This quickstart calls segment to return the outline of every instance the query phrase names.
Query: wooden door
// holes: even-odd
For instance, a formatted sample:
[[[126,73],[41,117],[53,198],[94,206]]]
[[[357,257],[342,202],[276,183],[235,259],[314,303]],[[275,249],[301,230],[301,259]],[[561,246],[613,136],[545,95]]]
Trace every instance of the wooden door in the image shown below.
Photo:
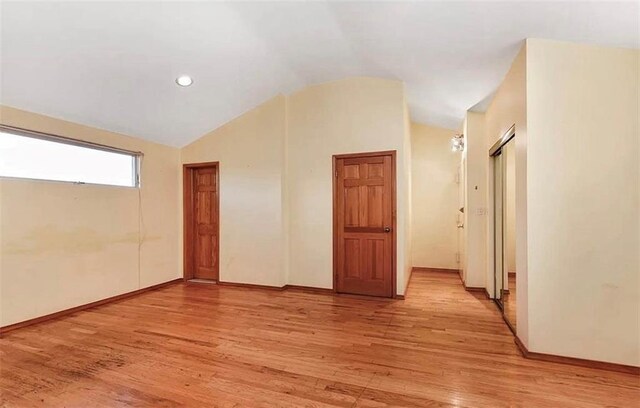
[[[208,164],[185,165],[185,279],[198,279],[217,280],[219,275],[219,207],[218,184],[218,163]]]
[[[335,276],[334,283],[336,292],[388,297],[393,297],[395,288],[394,248],[395,242],[395,152],[378,153],[334,156],[335,175],[334,194],[334,260]]]

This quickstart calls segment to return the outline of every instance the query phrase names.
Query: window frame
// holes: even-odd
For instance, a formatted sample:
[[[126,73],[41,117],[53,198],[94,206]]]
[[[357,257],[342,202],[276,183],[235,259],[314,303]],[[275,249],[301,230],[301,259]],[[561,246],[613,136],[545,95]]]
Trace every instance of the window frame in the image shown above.
[[[0,179],[29,180],[64,183],[80,185],[92,185],[114,187],[139,189],[141,186],[141,166],[144,153],[140,151],[134,151],[101,144],[72,138],[49,133],[26,129],[8,125],[0,124],[0,132],[22,137],[25,137],[84,148],[131,156],[132,160],[132,185],[123,186],[123,185],[77,181],[57,180],[53,179],[7,176],[0,175]]]

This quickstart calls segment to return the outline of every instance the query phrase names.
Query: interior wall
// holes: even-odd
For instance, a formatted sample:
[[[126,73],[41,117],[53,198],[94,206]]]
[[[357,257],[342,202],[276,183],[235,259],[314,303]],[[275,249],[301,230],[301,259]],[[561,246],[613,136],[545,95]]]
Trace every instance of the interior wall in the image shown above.
[[[285,207],[286,196],[284,191],[285,167],[286,96],[278,96],[206,135],[181,150],[182,163],[193,163],[218,161],[220,172],[220,281],[247,283],[274,286],[285,285],[286,271],[287,230]]]
[[[465,202],[464,209],[464,249],[460,252],[464,253],[464,262],[465,268],[463,276],[465,287],[486,288],[491,295],[493,291],[493,275],[489,281],[486,273],[487,265],[487,228],[488,206],[487,201],[488,179],[488,151],[485,130],[485,115],[481,113],[468,111],[463,126],[463,132],[465,139],[465,149],[463,153],[465,162],[463,179],[464,185],[464,198]]]
[[[528,310],[529,306],[527,282],[528,277],[527,272],[528,261],[527,248],[528,226],[527,211],[527,145],[528,141],[527,106],[527,53],[528,41],[519,52],[495,95],[485,114],[485,129],[486,139],[484,158],[487,180],[486,208],[488,209],[486,220],[486,273],[487,291],[494,297],[494,271],[493,196],[492,191],[493,170],[488,153],[490,148],[506,134],[513,125],[515,132],[515,139],[511,141],[515,149],[515,174],[516,184],[515,195],[516,220],[515,224],[516,250],[516,268],[518,275],[516,286],[517,293],[516,306],[517,335],[524,344],[529,348]]]
[[[337,154],[396,150],[397,201],[397,294],[404,294],[407,276],[411,267],[409,256],[410,238],[407,234],[410,222],[409,180],[406,173],[408,157],[405,125],[404,98],[404,87],[401,82],[374,78],[349,78],[306,88],[289,96],[287,145],[288,151],[287,166],[290,224],[290,251],[289,284],[326,288],[331,288],[333,283],[332,214],[332,155]]]
[[[404,219],[405,225],[404,236],[405,234],[404,245],[404,285],[401,292],[397,290],[397,294],[405,294],[408,287],[412,271],[414,265],[413,260],[413,184],[412,167],[413,147],[411,135],[412,131],[409,108],[406,98],[406,93],[403,85],[403,126],[404,166],[404,181],[406,188],[404,203],[405,203],[405,215]]]
[[[466,272],[467,268],[466,263],[466,242],[465,215],[466,191],[466,183],[465,179],[466,169],[466,159],[463,151],[460,157],[460,162],[458,168],[458,195],[457,216],[456,221],[458,246],[459,256],[458,255],[459,263],[459,274],[464,284],[466,277]]]
[[[411,140],[403,84],[397,81],[368,78],[351,78],[305,89],[289,97],[279,96],[206,135],[181,150],[2,106],[1,123],[142,152],[142,189],[27,180],[0,179],[1,255],[1,324],[6,325],[55,312],[170,280],[182,276],[182,163],[220,161],[220,219],[221,223],[220,278],[225,281],[281,286],[286,283],[318,287],[332,287],[332,154],[392,150],[397,150],[397,294],[404,294],[411,267]]]
[[[451,152],[451,138],[456,135],[457,131],[415,123],[411,123],[412,154],[412,225],[413,247],[412,256],[413,266],[452,269],[460,269],[457,259],[458,247],[458,230],[457,226],[459,202],[458,193],[457,175],[460,164],[460,153]]]
[[[174,148],[3,106],[0,110],[0,120],[2,124],[55,134],[144,153],[141,172],[141,189],[136,188],[18,179],[0,179],[0,327],[168,281],[180,276],[178,245],[178,217],[179,209],[178,182],[179,150]]]
[[[532,351],[640,366],[639,290],[640,262],[640,191],[638,102],[639,98],[639,50],[608,48],[540,40],[530,40],[527,47],[528,157],[529,293],[529,346]]]
[[[220,161],[220,228],[220,277],[224,281],[280,286],[287,284],[324,288],[333,288],[333,255],[332,156],[336,154],[397,150],[397,294],[403,294],[411,267],[410,135],[408,113],[404,103],[404,87],[402,82],[372,78],[350,78],[312,86],[288,96],[279,96],[213,131],[182,149],[182,163]]]
[[[516,273],[516,267],[516,200],[515,191],[516,187],[515,170],[515,140],[512,140],[505,145],[502,151],[504,156],[505,164],[505,173],[504,177],[505,189],[505,215],[504,234],[505,256],[505,273]],[[508,282],[509,280],[505,280],[505,289]]]

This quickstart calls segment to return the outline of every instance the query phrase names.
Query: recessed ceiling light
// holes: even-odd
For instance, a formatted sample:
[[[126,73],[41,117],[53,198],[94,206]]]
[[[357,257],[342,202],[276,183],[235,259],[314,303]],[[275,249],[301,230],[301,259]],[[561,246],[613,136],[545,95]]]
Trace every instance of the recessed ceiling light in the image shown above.
[[[193,81],[193,80],[190,76],[186,75],[181,75],[183,76],[179,76],[176,80],[176,82],[179,86],[186,87],[192,85]]]

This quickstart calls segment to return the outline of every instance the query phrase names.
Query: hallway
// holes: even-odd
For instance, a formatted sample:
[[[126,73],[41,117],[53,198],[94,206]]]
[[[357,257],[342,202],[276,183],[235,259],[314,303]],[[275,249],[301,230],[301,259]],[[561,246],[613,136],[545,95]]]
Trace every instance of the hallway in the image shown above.
[[[54,406],[78,407],[151,406],[292,407],[307,406],[377,407],[386,406],[427,407],[632,407],[640,398],[638,376],[523,359],[495,305],[482,296],[465,292],[456,273],[413,272],[406,300],[385,300],[291,290],[281,291],[192,284],[177,284],[132,298],[12,332],[1,337],[0,400],[1,407]]]

